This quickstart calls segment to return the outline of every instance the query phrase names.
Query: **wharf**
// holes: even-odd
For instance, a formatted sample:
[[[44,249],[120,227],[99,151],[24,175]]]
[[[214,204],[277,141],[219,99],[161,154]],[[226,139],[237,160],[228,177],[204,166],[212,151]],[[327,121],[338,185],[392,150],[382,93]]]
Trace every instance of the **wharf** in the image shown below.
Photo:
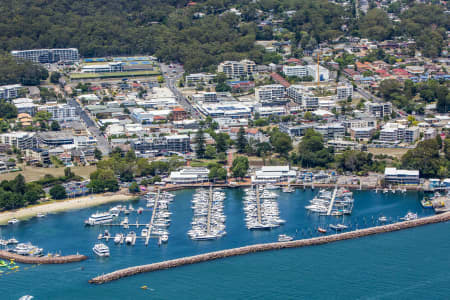
[[[450,210],[450,198],[446,196],[442,196],[433,200],[433,206],[435,213],[440,214],[440,213],[449,212]]]
[[[160,196],[160,189],[158,189],[157,194],[155,198],[155,203],[154,203],[152,215],[149,223],[149,227],[147,233],[147,235],[145,241],[145,245],[147,246],[149,242],[151,236],[151,232],[153,228],[153,225],[156,214],[156,212],[158,208],[158,204]]]
[[[328,216],[331,215],[332,208],[333,208],[337,192],[337,188],[336,186],[333,192],[329,207],[327,213]]]
[[[261,208],[260,199],[259,190],[259,186],[256,186],[256,198],[257,210],[257,214],[258,222],[260,225],[262,221],[261,214]]]
[[[210,235],[211,216],[212,205],[213,199],[213,190],[212,186],[210,186],[209,193],[208,211],[207,218],[207,235]]]

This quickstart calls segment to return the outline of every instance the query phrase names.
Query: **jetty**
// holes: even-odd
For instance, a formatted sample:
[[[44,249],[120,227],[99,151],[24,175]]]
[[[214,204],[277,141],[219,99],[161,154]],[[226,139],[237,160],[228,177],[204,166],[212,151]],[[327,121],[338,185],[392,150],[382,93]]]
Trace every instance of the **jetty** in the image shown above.
[[[207,218],[207,226],[206,231],[207,235],[210,235],[211,231],[211,215],[213,199],[213,188],[211,184],[209,191],[209,197]]]
[[[30,256],[25,256],[5,251],[0,250],[0,258],[8,260],[13,260],[17,262],[28,264],[63,264],[83,261],[87,259],[87,256],[78,254],[74,255],[62,256],[44,256],[40,257]]]
[[[257,215],[257,220],[260,225],[262,223],[261,216],[261,207],[259,191],[259,186],[256,186],[256,199]]]
[[[160,189],[158,189],[153,208],[152,215],[150,221],[148,225],[149,226],[148,228],[147,235],[145,239],[145,245],[147,246],[149,242],[151,236],[151,232],[153,228],[153,224],[155,219],[156,213],[158,207],[158,203],[160,196]]]
[[[337,190],[337,186],[336,186],[333,192],[329,207],[328,208],[327,214],[328,216],[331,215],[331,214],[334,204],[336,198]]]
[[[373,227],[342,233],[323,236],[307,239],[273,243],[259,244],[218,251],[187,257],[170,260],[146,265],[131,267],[119,270],[93,278],[88,282],[94,284],[101,284],[142,273],[151,272],[192,264],[224,258],[258,252],[310,246],[326,244],[338,241],[353,239],[383,233],[391,232],[436,223],[450,221],[450,212],[440,214],[409,221],[405,221],[386,225]]]

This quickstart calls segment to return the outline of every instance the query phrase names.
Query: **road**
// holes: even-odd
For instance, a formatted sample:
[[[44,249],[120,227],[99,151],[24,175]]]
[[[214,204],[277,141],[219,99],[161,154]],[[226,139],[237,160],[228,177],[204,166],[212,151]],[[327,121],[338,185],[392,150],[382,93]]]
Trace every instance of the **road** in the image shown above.
[[[88,115],[82,108],[78,102],[74,99],[68,99],[67,103],[71,106],[75,107],[76,109],[77,114],[79,114],[81,119],[85,124],[88,129],[91,133],[97,140],[97,147],[104,155],[110,153],[111,149],[110,145],[107,140],[104,136],[100,131],[97,125]]]
[[[178,89],[176,85],[178,80],[183,76],[184,71],[182,65],[173,64],[171,69],[168,65],[161,63],[160,68],[165,80],[167,86],[172,92],[176,97],[177,101],[185,108],[185,110],[194,116],[200,117],[200,115],[194,107],[190,102]]]

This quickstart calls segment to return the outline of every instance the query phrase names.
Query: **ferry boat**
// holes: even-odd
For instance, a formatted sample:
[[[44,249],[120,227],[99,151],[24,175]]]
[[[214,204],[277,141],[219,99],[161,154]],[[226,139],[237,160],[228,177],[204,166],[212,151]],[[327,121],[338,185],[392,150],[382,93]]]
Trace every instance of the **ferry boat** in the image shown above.
[[[109,247],[102,243],[98,243],[100,244],[95,244],[95,246],[93,248],[93,252],[97,255],[101,257],[108,257],[110,256],[110,252]]]
[[[278,242],[283,242],[292,241],[293,239],[293,237],[291,236],[289,236],[285,234],[280,234],[278,237]]]
[[[15,224],[21,221],[17,220],[19,219],[14,218],[9,220],[8,219],[8,224]]]
[[[88,220],[85,221],[85,224],[88,225],[92,226],[100,224],[108,223],[112,221],[113,220],[113,216],[109,212],[106,212],[102,213],[96,213],[90,216]]]

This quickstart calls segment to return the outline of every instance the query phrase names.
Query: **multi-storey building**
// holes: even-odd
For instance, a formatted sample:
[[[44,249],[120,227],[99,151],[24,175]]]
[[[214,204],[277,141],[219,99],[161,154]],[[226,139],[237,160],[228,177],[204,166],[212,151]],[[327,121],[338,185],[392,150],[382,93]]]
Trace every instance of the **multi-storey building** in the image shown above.
[[[35,147],[36,146],[36,142],[35,133],[29,132],[13,132],[9,133],[5,133],[0,135],[0,143],[10,145],[11,147],[15,147],[19,149],[30,149]]]
[[[66,48],[64,49],[43,49],[23,50],[19,50],[11,51],[12,55],[19,58],[32,61],[38,63],[53,63],[61,61],[71,62],[75,62],[79,60],[79,56],[78,49],[74,48]]]
[[[390,116],[392,112],[392,104],[388,102],[379,103],[375,103],[372,102],[368,103],[368,110],[370,114],[374,116],[379,118],[383,118],[385,116]]]
[[[202,73],[194,73],[196,74],[191,74],[186,76],[186,85],[199,83],[202,82],[209,82],[215,79],[216,77],[216,75],[214,74]]]
[[[344,86],[338,86],[336,92],[336,96],[338,100],[343,100],[353,96],[353,86],[351,85],[346,85]]]
[[[112,63],[103,64],[89,65],[83,66],[81,71],[84,73],[106,73],[117,72],[121,72],[123,71],[124,63],[122,62],[110,62]]]
[[[38,111],[46,111],[50,113],[51,115],[51,120],[58,121],[58,122],[73,121],[78,119],[79,118],[76,112],[76,108],[72,106],[70,106],[66,104],[59,104],[57,105],[46,105],[40,106],[38,107]]]
[[[285,65],[283,67],[283,71],[284,75],[289,76],[304,77],[308,75],[308,70],[306,66],[298,65],[293,66]]]
[[[316,110],[319,106],[319,98],[315,96],[314,95],[309,89],[308,87],[301,85],[291,85],[286,91],[288,96],[301,106],[303,110],[309,111]]]
[[[419,138],[420,132],[419,128],[416,126],[411,126],[413,127],[406,128],[404,132],[404,142],[412,144],[413,143]]]
[[[419,128],[416,126],[411,127],[407,127],[403,125],[395,123],[387,123],[380,132],[380,140],[388,142],[397,142],[402,141],[408,143],[413,143],[419,138],[420,132]]]
[[[143,153],[154,151],[161,152],[169,152],[169,151],[182,153],[186,153],[191,151],[190,144],[190,139],[188,135],[173,135],[171,136],[165,136],[157,138],[151,138],[141,139],[137,141],[132,141],[131,145],[134,150],[138,152]]]
[[[255,90],[255,95],[256,99],[260,102],[269,102],[278,100],[285,97],[285,94],[286,90],[284,86],[279,84],[275,84],[271,85],[267,85],[258,87]]]
[[[418,184],[420,183],[419,172],[418,170],[399,170],[395,168],[385,168],[384,181],[386,185],[393,184],[399,184],[403,185],[410,184]]]
[[[14,84],[16,85],[8,85],[0,86],[0,99],[7,99],[5,100],[17,98],[19,95],[19,90],[23,87],[19,84]]]
[[[220,73],[224,73],[228,78],[238,78],[242,76],[246,76],[254,74],[256,71],[256,63],[250,60],[242,60],[240,61],[225,61],[219,64],[218,68],[218,72]]]
[[[315,130],[323,135],[325,141],[330,140],[340,139],[344,137],[345,135],[345,128],[342,124],[338,123],[329,123],[327,124],[314,126],[314,130]]]

